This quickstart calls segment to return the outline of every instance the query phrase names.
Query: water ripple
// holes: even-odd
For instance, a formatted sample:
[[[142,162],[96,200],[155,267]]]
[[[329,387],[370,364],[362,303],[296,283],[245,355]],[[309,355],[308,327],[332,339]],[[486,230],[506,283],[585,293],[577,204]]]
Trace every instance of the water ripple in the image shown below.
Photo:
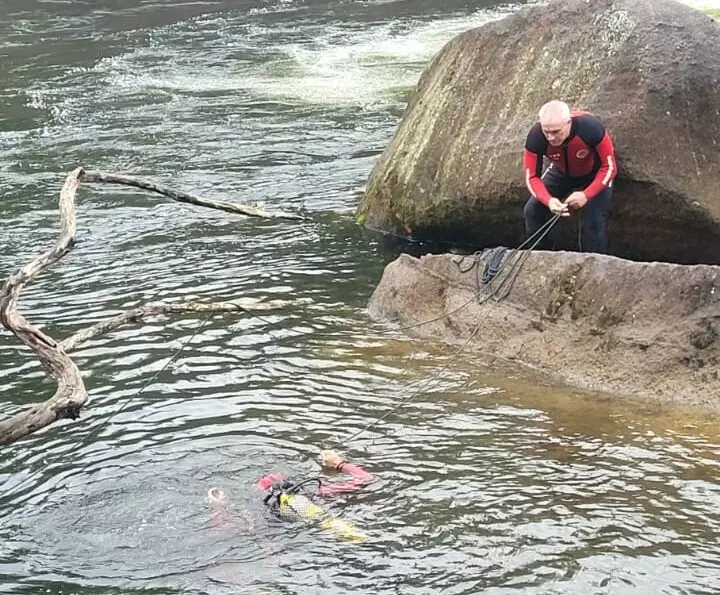
[[[403,2],[321,3],[312,0],[264,2],[134,0],[108,9],[108,3],[5,0],[0,21],[0,130],[3,227],[0,231],[0,275],[6,276],[52,245],[57,235],[57,198],[65,173],[77,165],[130,173],[218,199],[265,203],[269,209],[307,208],[312,222],[261,221],[196,209],[137,191],[112,186],[84,185],[78,193],[78,244],[68,257],[34,281],[20,296],[21,313],[56,339],[151,300],[286,299],[291,304],[275,312],[155,317],[93,339],[74,351],[90,395],[79,420],[64,421],[3,450],[0,468],[0,580],[8,592],[201,593],[393,592],[412,593],[716,593],[719,582],[720,440],[716,420],[687,412],[656,412],[554,387],[527,371],[497,367],[466,353],[439,377],[455,349],[430,342],[420,344],[368,320],[364,308],[390,254],[352,222],[358,192],[388,141],[423,64],[454,34],[501,15],[455,0],[440,11],[435,5]],[[254,482],[267,471],[310,477],[322,472],[316,458],[319,447],[339,444],[358,432],[344,454],[370,469],[376,480],[360,492],[325,501],[328,512],[353,522],[369,536],[363,544],[344,543],[312,524],[282,522],[266,512]],[[0,333],[2,417],[50,395],[55,387],[29,353],[6,331]],[[213,515],[204,497],[210,485],[225,488],[231,501],[222,516]]]

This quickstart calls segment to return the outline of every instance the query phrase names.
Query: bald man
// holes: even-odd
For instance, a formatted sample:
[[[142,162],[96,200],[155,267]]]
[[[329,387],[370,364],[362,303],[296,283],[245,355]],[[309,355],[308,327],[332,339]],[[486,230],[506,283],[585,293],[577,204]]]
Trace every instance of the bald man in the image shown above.
[[[539,120],[533,125],[526,139],[523,159],[525,180],[531,195],[524,208],[525,224],[528,237],[533,235],[554,213],[568,216],[574,211],[582,210],[584,235],[583,251],[603,253],[607,251],[606,227],[607,211],[612,192],[612,182],[617,172],[613,144],[601,121],[590,112],[572,111],[565,102],[554,100],[543,105],[539,111]],[[544,156],[549,160],[549,167],[542,173]]]

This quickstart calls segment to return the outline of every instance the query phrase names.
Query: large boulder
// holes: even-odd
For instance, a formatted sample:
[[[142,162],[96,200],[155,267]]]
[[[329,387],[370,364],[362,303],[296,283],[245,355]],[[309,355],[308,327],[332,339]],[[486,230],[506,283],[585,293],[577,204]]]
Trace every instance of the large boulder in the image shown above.
[[[369,303],[369,314],[374,319],[397,322],[414,335],[464,346],[468,352],[481,351],[486,360],[495,356],[533,366],[570,385],[658,401],[693,405],[720,411],[720,267],[704,265],[688,266],[665,263],[631,262],[611,256],[560,252],[520,252],[507,257],[499,275],[487,285],[481,282],[488,256],[427,255],[419,259],[405,254],[388,265]]]
[[[395,135],[371,175],[358,216],[369,228],[414,239],[444,241],[478,246],[517,245],[523,235],[522,208],[528,194],[523,182],[521,159],[524,140],[541,104],[554,97],[598,114],[605,123],[616,145],[619,173],[608,226],[610,253],[635,260],[658,260],[682,263],[720,263],[720,62],[720,27],[711,17],[672,0],[564,0],[524,9],[502,20],[466,32],[449,42],[424,71]],[[570,249],[578,244],[573,221],[563,223],[556,247]]]

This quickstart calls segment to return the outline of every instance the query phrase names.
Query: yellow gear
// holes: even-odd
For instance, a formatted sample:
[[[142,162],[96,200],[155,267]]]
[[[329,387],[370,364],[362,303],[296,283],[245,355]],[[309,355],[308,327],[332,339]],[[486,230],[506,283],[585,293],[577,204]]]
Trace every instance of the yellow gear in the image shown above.
[[[279,498],[279,506],[281,514],[300,517],[306,519],[313,519],[322,516],[324,513],[323,509],[313,503],[310,499],[303,495],[299,494],[294,494],[282,493]]]
[[[327,514],[323,509],[315,504],[308,498],[302,494],[282,493],[278,499],[278,507],[281,514],[287,516],[309,520],[322,519],[320,525],[323,529],[331,532],[340,538],[355,541],[364,541],[365,536],[353,523]]]
[[[361,542],[365,540],[365,535],[358,529],[356,525],[346,520],[331,516],[327,516],[321,523],[322,528],[335,534],[340,538],[352,541]]]

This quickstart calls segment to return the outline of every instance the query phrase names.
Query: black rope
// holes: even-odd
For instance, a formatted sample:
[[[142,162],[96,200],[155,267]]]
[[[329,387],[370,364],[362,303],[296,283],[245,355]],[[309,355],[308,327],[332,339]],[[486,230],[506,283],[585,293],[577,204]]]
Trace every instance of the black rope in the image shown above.
[[[577,228],[578,250],[579,252],[583,252],[582,245],[582,225],[583,219],[582,210],[579,210],[577,217]]]
[[[493,295],[496,303],[508,296],[512,289],[522,268],[532,252],[540,243],[560,219],[561,214],[556,214],[544,224],[547,226],[543,234],[534,241],[530,247],[521,254],[513,263],[509,270],[493,293]],[[517,254],[518,247],[508,259],[506,263]],[[502,294],[498,294],[507,283],[507,289]]]
[[[532,246],[519,258],[523,258],[522,265],[529,254],[545,237],[559,220],[561,215],[557,214],[547,221],[534,233],[516,248],[515,248],[498,269],[494,277],[484,285],[480,284],[479,271],[479,266],[476,272],[476,294],[456,308],[437,317],[394,329],[401,332],[412,329],[448,318],[460,311],[476,300],[479,300],[484,289],[492,287],[495,281],[513,257],[532,241]],[[473,254],[473,263],[466,269],[461,269],[458,262],[458,267],[462,273],[468,272],[479,263],[477,258],[481,253],[477,252]],[[501,282],[497,288],[493,288],[491,295],[480,303],[483,303],[505,284]],[[514,271],[515,265],[510,268],[510,272]],[[505,297],[510,292],[509,291],[502,296]]]
[[[484,268],[482,278],[482,283],[487,284],[499,274],[507,249],[506,247],[501,246],[491,250]],[[477,271],[475,276],[479,275],[479,266]]]
[[[209,312],[201,321],[199,325],[192,334],[168,360],[165,364],[150,377],[133,396],[127,399],[118,410],[112,413],[96,428],[87,435],[81,443],[82,446],[92,438],[98,435],[101,430],[104,429],[111,419],[122,412],[132,400],[140,396],[157,377],[169,367],[172,363],[176,361],[183,351],[189,344],[201,331],[209,321],[213,313]]]
[[[316,482],[318,485],[318,491],[322,486],[322,479],[319,477],[312,477],[301,481],[297,483],[290,487],[287,491],[293,494],[297,494],[300,490],[303,487],[307,484]]]
[[[425,381],[420,383],[416,390],[411,393],[392,408],[354,433],[349,437],[337,443],[338,448],[349,443],[360,435],[378,424],[407,403],[424,389],[428,387],[434,382],[438,380],[442,373],[450,367],[456,361],[463,351],[481,328],[481,324],[478,324],[468,338],[458,350],[453,354],[448,362],[429,378]]]
[[[374,427],[402,407],[408,403],[424,389],[426,389],[440,378],[443,373],[452,366],[479,331],[484,321],[484,318],[475,327],[466,340],[442,367],[426,380],[419,382],[417,388],[383,414],[370,422],[343,440],[336,443],[338,448],[347,444],[368,430]],[[508,273],[497,287],[483,299],[482,303],[488,300],[501,290],[509,276],[515,273],[509,288],[497,301],[508,294],[526,258],[532,251],[545,237],[561,217],[561,214],[556,214],[517,248],[513,251],[513,255],[524,246],[532,242],[532,246],[520,258],[524,258],[519,266],[516,261]],[[445,318],[465,307],[472,302],[479,299],[480,295],[476,294],[473,298],[455,310],[440,317],[401,329],[402,330],[415,327]],[[511,255],[499,268],[497,275],[490,280],[485,287],[490,287],[512,257]]]

